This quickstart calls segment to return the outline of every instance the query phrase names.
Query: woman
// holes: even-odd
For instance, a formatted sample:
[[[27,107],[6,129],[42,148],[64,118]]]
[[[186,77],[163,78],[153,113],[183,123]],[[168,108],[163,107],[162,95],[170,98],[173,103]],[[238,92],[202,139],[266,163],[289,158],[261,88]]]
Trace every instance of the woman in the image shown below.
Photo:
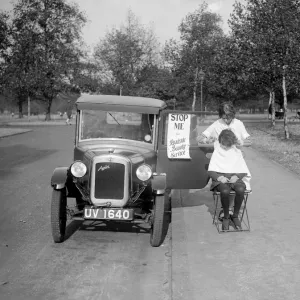
[[[234,132],[238,140],[238,145],[243,145],[245,144],[250,145],[249,133],[246,130],[243,122],[235,118],[235,110],[233,104],[230,102],[222,102],[219,107],[219,119],[209,126],[202,134],[198,135],[197,140],[198,144],[209,143],[213,142],[218,140],[219,134],[225,129],[229,129]]]

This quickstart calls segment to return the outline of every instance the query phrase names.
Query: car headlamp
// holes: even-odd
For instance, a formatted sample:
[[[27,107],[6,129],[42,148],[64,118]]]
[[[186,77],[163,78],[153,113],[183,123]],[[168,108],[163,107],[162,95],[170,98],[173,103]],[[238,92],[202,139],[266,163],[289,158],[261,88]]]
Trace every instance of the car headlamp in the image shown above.
[[[145,164],[140,166],[139,166],[136,171],[136,174],[139,180],[143,181],[147,181],[152,175],[152,171],[150,166]]]
[[[76,161],[72,164],[71,168],[71,172],[73,176],[79,178],[83,177],[86,173],[87,169],[86,165],[80,161]]]

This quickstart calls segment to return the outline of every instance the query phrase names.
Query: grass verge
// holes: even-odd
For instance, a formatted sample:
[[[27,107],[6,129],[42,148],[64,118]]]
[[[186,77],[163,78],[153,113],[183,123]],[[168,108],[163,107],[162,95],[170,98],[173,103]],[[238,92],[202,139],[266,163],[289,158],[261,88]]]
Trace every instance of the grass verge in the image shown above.
[[[247,129],[251,137],[253,142],[252,147],[259,151],[263,152],[266,156],[282,165],[292,171],[299,175],[300,175],[300,124],[289,124],[290,140],[285,140],[283,124],[281,123],[275,125],[275,128],[272,128],[270,124],[260,124],[258,128],[258,126],[248,127]]]

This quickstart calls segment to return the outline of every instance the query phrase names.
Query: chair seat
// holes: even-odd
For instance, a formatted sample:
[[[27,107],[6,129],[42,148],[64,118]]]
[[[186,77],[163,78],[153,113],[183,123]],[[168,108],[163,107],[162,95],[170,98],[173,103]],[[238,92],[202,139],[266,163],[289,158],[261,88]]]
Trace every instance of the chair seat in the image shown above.
[[[248,194],[252,194],[252,190],[245,190],[245,192],[243,193]],[[220,195],[220,192],[218,191],[213,191],[213,195]],[[235,191],[233,189],[231,192],[230,190],[230,195],[235,195]]]

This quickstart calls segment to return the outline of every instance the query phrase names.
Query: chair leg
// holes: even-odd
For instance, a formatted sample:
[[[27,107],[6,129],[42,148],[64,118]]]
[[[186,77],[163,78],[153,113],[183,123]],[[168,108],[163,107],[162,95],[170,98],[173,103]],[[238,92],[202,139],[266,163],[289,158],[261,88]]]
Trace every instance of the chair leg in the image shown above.
[[[213,219],[213,224],[215,224],[216,217],[218,205],[219,195],[217,195],[213,194],[213,196],[215,208]]]
[[[244,231],[250,231],[250,225],[249,218],[247,210],[247,206],[248,194],[245,194],[242,204],[239,214],[241,223],[242,223],[242,229],[240,230],[232,229],[234,230],[224,231],[221,229],[222,221],[220,220],[218,215],[219,209],[218,204],[219,206],[219,200],[220,194],[213,194],[213,196],[215,208],[213,219],[213,224],[216,226],[219,233],[231,232]]]
[[[247,229],[244,230],[246,231],[250,231],[250,224],[247,208],[248,194],[245,194],[245,195],[243,203],[244,205],[241,217],[241,221]]]

